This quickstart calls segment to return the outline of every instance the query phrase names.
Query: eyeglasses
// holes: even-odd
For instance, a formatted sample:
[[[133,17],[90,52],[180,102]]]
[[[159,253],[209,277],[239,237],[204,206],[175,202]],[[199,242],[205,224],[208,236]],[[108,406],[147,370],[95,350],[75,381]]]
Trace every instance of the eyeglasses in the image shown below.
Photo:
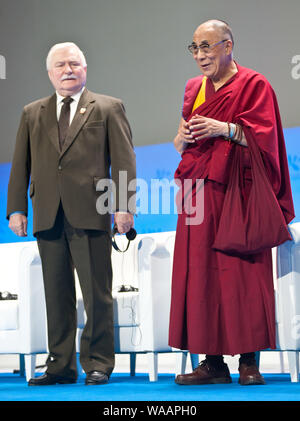
[[[212,48],[226,41],[228,41],[228,39],[224,39],[224,40],[218,42],[211,45],[210,45],[207,43],[203,43],[198,46],[194,43],[188,46],[188,50],[193,54],[197,54],[199,50],[204,53],[207,54],[211,52]]]

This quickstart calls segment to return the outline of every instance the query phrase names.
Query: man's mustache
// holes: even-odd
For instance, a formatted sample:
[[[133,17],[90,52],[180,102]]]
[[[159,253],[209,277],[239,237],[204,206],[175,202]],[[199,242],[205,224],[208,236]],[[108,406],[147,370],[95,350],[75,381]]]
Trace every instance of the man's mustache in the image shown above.
[[[63,81],[63,80],[72,79],[77,79],[77,78],[76,76],[71,74],[72,75],[63,75],[60,80]]]

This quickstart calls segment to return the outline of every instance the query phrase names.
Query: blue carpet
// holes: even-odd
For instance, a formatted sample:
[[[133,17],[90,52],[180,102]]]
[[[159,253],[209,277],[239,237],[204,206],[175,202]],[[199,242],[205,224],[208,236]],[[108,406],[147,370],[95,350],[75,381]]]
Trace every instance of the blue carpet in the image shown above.
[[[283,402],[300,401],[300,383],[291,383],[289,374],[263,374],[267,384],[263,386],[239,386],[237,373],[232,375],[233,383],[224,385],[181,386],[174,384],[174,375],[160,374],[157,382],[149,382],[147,374],[138,374],[134,377],[130,377],[127,373],[121,374],[113,373],[108,384],[99,386],[85,386],[84,377],[80,377],[75,385],[59,385],[43,387],[28,387],[26,380],[16,374],[1,373],[0,378],[0,402],[35,401],[71,402],[76,401],[84,402],[95,401],[99,402],[130,401],[156,401],[175,402],[198,401],[205,402],[222,401],[226,402],[249,401],[279,401]]]

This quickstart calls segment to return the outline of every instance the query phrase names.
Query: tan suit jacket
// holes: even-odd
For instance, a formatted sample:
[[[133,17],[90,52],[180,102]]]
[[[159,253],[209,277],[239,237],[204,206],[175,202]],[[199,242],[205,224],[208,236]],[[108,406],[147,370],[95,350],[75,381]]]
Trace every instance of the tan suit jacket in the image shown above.
[[[101,215],[96,211],[96,202],[102,192],[96,191],[97,181],[111,177],[116,186],[116,201],[115,206],[118,211],[119,206],[118,200],[120,188],[126,189],[130,181],[136,178],[135,154],[133,149],[130,127],[125,114],[122,102],[118,99],[103,95],[96,94],[84,89],[79,102],[76,113],[70,127],[62,151],[59,146],[58,127],[56,112],[56,95],[35,101],[24,108],[17,136],[8,189],[7,216],[16,211],[22,211],[27,215],[28,204],[27,195],[28,187],[30,182],[29,194],[32,200],[33,208],[33,233],[49,229],[53,226],[59,205],[61,200],[66,217],[74,228],[90,229],[111,230],[111,219],[109,214]],[[127,171],[127,185],[119,186],[119,171]],[[128,198],[135,193],[130,192]],[[128,209],[119,209],[123,211]]]

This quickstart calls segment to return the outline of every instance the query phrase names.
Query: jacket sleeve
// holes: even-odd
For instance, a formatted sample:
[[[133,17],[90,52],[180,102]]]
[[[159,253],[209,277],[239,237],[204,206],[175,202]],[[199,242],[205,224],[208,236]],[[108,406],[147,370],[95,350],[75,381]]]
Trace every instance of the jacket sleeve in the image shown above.
[[[12,164],[8,186],[7,203],[7,220],[10,214],[17,211],[24,213],[27,217],[28,209],[28,197],[27,192],[29,183],[31,167],[30,150],[30,140],[28,123],[25,109],[23,111],[17,134],[15,147]]]
[[[129,123],[126,116],[124,107],[121,101],[118,101],[113,103],[108,119],[108,135],[109,149],[111,164],[111,174],[112,180],[115,186],[114,211],[127,211],[135,214],[136,206],[135,200],[136,186],[136,159],[132,141],[132,135]]]

